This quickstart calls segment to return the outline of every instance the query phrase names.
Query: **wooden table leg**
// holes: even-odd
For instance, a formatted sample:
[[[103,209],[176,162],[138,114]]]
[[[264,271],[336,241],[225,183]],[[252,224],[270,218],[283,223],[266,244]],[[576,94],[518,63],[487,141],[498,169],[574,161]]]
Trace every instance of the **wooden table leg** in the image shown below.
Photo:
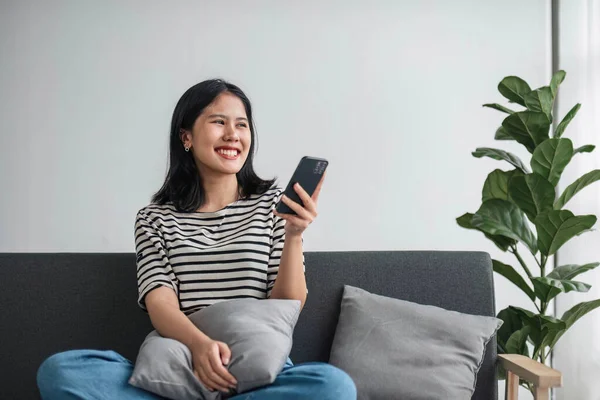
[[[518,400],[519,377],[510,371],[506,371],[506,381],[505,400]]]
[[[536,388],[538,387],[534,388],[534,399],[537,400],[549,400],[549,389],[547,388]]]

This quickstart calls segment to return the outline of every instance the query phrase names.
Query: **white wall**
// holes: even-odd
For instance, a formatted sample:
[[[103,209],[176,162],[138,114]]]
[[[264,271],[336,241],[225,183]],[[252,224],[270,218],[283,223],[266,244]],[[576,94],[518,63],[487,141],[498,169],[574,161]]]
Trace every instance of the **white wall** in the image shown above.
[[[577,103],[582,103],[582,108],[566,130],[565,137],[572,139],[576,147],[586,144],[596,144],[596,150],[590,154],[578,155],[564,172],[562,189],[585,173],[600,168],[600,73],[600,0],[583,0],[579,1],[563,0],[560,4],[560,50],[559,55],[560,67],[568,73],[559,96],[559,117],[563,116]],[[600,309],[597,309],[579,320],[561,339],[555,352],[554,366],[564,372],[564,389],[557,391],[557,399],[564,400],[576,399],[589,400],[596,400],[600,399],[600,320]],[[557,259],[559,264],[582,264],[600,261],[600,231],[597,223],[594,231],[586,233],[567,243],[559,252]],[[571,293],[559,296],[557,302],[557,315],[562,316],[564,312],[579,302],[600,299],[600,269],[597,269],[575,278],[593,285],[588,293]],[[600,215],[600,181],[580,191],[566,206],[577,215],[588,214]]]
[[[104,1],[4,1],[0,15],[0,188],[0,251],[133,252],[133,220],[136,210],[145,205],[161,183],[165,172],[169,119],[176,101],[186,88],[200,80],[218,75],[242,86],[254,102],[260,142],[256,168],[266,177],[277,175],[284,185],[300,157],[306,154],[328,157],[332,163],[322,195],[319,220],[306,235],[307,250],[449,249],[484,250],[513,264],[480,234],[457,227],[455,218],[467,211],[475,212],[480,204],[480,191],[487,174],[497,167],[509,168],[502,162],[472,158],[470,152],[480,146],[497,146],[492,137],[503,116],[480,105],[503,100],[495,88],[503,76],[517,74],[537,87],[549,81],[551,62],[549,1],[395,1],[225,1],[214,2]],[[499,278],[496,283],[498,311],[509,304],[528,305],[526,297]],[[518,145],[503,143],[498,146],[526,156]]]

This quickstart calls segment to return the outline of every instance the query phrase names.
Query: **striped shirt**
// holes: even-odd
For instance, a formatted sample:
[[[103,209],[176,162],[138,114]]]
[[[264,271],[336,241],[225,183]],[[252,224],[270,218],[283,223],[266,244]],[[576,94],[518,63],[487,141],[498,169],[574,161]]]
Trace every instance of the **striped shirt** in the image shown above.
[[[178,297],[180,309],[188,315],[202,308],[223,300],[242,298],[264,299],[269,297],[277,276],[285,235],[285,221],[272,213],[282,194],[281,188],[273,187],[265,193],[237,201],[216,212],[202,212],[180,213],[171,205],[150,204],[138,212],[135,224],[135,241],[137,260],[138,305],[145,310],[145,297],[152,289],[162,286],[173,288]]]

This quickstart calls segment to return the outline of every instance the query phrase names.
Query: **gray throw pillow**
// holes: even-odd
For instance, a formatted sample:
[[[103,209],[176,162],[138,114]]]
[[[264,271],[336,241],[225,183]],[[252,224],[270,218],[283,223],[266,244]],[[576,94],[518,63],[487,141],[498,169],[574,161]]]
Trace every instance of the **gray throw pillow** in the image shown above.
[[[237,299],[215,303],[189,316],[190,320],[203,332],[212,339],[226,343],[231,351],[231,359],[227,367],[238,382],[235,393],[242,393],[272,383],[281,371],[291,351],[293,332],[300,313],[300,301],[273,299],[266,300],[250,299]],[[178,341],[162,337],[154,330],[147,337],[141,346],[129,384],[171,399],[217,400],[228,396],[217,391],[210,392],[194,377],[191,353],[187,347]]]
[[[359,400],[389,399],[418,400],[444,399],[461,400],[471,399],[475,388],[477,374],[483,361],[486,345],[502,324],[502,320],[492,317],[471,315],[373,294],[361,289],[345,285],[339,318],[330,355],[330,363],[347,372],[356,383]]]

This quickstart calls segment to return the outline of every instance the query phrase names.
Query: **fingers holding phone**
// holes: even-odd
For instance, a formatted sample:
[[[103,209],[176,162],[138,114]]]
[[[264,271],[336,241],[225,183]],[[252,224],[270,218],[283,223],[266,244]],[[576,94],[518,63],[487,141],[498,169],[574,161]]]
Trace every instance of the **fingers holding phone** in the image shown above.
[[[325,179],[326,174],[326,170],[324,170],[322,175],[312,196],[311,195],[312,200],[316,203],[318,200],[323,183]]]
[[[328,160],[311,157],[303,157],[295,171],[275,211],[275,215],[286,220],[286,234],[295,235],[301,235],[304,231],[316,218],[318,213],[317,208],[318,200],[325,176],[325,171],[328,165]]]

